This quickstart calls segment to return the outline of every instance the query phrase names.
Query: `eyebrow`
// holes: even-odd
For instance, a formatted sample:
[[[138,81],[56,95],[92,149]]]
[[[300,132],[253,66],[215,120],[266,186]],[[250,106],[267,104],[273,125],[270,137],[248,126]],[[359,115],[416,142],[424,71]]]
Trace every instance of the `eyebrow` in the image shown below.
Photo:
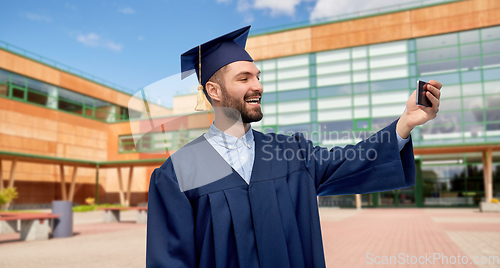
[[[251,72],[247,71],[243,71],[234,76],[237,77],[241,75],[253,75]],[[259,69],[259,73],[258,71],[257,76],[260,76],[261,75],[261,71]]]

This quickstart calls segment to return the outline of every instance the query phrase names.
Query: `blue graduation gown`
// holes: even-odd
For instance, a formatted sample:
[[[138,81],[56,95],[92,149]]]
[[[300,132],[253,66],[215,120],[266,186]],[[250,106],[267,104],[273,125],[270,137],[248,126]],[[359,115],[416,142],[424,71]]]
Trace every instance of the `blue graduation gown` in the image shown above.
[[[336,147],[330,150],[315,146],[300,134],[289,136],[266,134],[254,131],[255,147],[255,160],[249,185],[234,171],[229,175],[209,184],[183,192],[179,189],[171,158],[152,173],[149,191],[147,231],[147,267],[325,267],[317,199],[317,195],[338,195],[377,192],[409,187],[415,184],[415,166],[411,140],[399,151],[395,129],[397,120],[389,126],[354,146]],[[208,142],[202,136],[193,142]],[[210,159],[205,159],[206,164],[210,166]]]

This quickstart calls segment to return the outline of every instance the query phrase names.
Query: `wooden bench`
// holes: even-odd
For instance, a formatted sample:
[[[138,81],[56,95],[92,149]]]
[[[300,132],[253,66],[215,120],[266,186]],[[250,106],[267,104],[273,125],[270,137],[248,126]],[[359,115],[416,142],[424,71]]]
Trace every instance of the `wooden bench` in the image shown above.
[[[43,240],[47,240],[51,231],[51,226],[53,225],[49,224],[50,219],[51,220],[59,217],[59,215],[55,215],[47,213],[29,213],[7,212],[0,212],[0,233],[15,233],[19,232],[18,227],[18,221],[21,221],[20,228],[21,240],[26,241]]]
[[[147,207],[145,206],[143,207],[101,207],[97,209],[102,210],[103,210],[103,218],[104,222],[109,223],[113,223],[120,222],[120,211],[129,210],[135,210],[137,211],[136,218],[136,223],[139,224],[146,224],[147,222]]]

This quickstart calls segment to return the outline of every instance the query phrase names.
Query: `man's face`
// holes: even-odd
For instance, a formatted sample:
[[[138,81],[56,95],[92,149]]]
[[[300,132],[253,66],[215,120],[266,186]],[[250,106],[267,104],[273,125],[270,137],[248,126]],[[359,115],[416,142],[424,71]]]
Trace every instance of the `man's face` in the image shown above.
[[[234,108],[224,110],[227,117],[235,120],[239,119],[240,113],[243,123],[248,123],[260,121],[263,116],[260,103],[263,90],[260,80],[260,71],[253,62],[243,61],[238,61],[227,65],[226,71],[223,77],[224,79],[224,86],[222,86],[221,106],[224,107]]]

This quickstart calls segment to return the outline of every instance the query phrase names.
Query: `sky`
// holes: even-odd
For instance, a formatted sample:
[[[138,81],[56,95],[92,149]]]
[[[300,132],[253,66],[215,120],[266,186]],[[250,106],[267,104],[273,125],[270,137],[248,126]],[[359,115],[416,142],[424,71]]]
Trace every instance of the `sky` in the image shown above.
[[[206,41],[247,25],[252,25],[252,31],[291,24],[305,22],[325,17],[394,5],[415,0],[233,0],[195,0],[107,1],[93,0],[89,1],[37,0],[14,0],[1,2],[0,31],[0,46],[4,47],[4,42],[127,88],[134,92],[164,78],[180,72],[180,54]]]

